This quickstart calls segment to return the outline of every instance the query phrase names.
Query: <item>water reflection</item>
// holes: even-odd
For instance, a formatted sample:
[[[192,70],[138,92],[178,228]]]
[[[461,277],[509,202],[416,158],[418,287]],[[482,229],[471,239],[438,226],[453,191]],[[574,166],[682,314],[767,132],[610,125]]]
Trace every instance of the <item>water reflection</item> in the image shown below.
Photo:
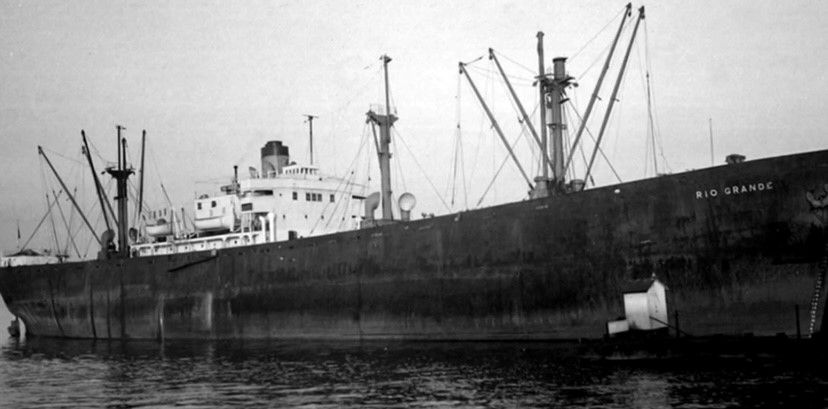
[[[826,378],[816,370],[803,370],[773,363],[734,362],[725,367],[675,367],[670,363],[655,365],[610,364],[579,359],[571,345],[546,344],[436,343],[375,343],[179,342],[162,345],[154,342],[99,342],[36,339],[28,341],[7,341],[0,354],[0,394],[7,405],[15,407],[108,406],[133,407],[181,406],[194,407],[239,406],[274,407],[593,407],[675,407],[770,406],[825,407]]]

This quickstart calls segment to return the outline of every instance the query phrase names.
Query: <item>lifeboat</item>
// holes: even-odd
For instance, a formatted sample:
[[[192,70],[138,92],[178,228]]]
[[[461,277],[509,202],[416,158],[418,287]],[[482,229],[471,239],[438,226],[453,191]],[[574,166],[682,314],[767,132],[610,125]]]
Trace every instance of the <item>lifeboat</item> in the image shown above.
[[[155,220],[154,224],[146,224],[146,231],[147,235],[154,237],[162,237],[172,235],[173,231],[171,222],[169,222],[162,218]]]

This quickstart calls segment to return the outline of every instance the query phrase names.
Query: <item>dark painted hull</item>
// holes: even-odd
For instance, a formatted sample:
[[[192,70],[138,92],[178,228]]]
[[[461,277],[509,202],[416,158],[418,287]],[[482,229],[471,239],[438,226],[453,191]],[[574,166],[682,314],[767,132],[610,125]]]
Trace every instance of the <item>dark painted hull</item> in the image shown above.
[[[805,197],[820,198],[828,181],[828,150],[747,162],[666,176],[565,195],[345,233],[225,250],[120,260],[106,260],[0,269],[0,291],[11,312],[22,319],[31,335],[61,337],[154,339],[213,338],[436,339],[565,339],[602,336],[606,322],[622,315],[621,290],[629,281],[655,275],[668,286],[668,309],[680,312],[681,329],[693,335],[796,332],[795,305],[801,307],[800,330],[808,332],[810,303],[825,247],[828,209]]]

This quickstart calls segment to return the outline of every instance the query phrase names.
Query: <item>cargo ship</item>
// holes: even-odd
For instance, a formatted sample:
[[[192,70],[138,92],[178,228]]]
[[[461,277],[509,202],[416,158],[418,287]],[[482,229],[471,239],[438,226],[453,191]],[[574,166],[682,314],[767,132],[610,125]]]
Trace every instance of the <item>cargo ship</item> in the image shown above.
[[[141,211],[142,226],[128,226],[126,182],[132,172],[123,155],[106,171],[118,181],[117,212],[111,210],[113,227],[102,234],[98,259],[70,262],[57,257],[44,262],[10,256],[0,266],[0,293],[11,312],[25,324],[28,336],[104,339],[534,340],[600,338],[620,321],[630,331],[681,327],[681,333],[695,335],[738,335],[817,334],[825,324],[824,309],[828,207],[828,150],[751,160],[732,154],[723,165],[600,187],[587,187],[584,180],[566,180],[568,162],[561,137],[563,104],[572,79],[567,75],[564,58],[554,58],[552,74],[543,69],[542,35],[538,35],[541,132],[532,131],[542,149],[542,174],[533,179],[528,200],[414,220],[410,215],[416,201],[411,194],[400,195],[395,208],[390,187],[390,131],[396,118],[387,98],[387,56],[382,58],[386,71],[386,105],[372,108],[366,118],[379,133],[375,138],[382,179],[382,191],[367,194],[367,187],[344,178],[324,176],[317,166],[292,163],[287,145],[269,140],[261,150],[262,167],[241,180],[237,173],[218,195],[198,197],[193,203],[194,231],[181,229],[176,209]],[[643,282],[642,297],[628,297],[629,289]],[[338,206],[340,212],[324,221],[326,210]],[[109,206],[101,196],[102,213]],[[643,309],[645,317],[629,316]],[[635,28],[644,16],[641,8]]]

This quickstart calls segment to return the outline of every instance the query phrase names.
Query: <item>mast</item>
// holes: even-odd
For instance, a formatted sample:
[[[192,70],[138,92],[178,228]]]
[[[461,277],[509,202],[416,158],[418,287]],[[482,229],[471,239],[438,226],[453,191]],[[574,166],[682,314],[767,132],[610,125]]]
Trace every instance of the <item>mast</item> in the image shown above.
[[[126,139],[121,137],[121,130],[126,129],[120,125],[116,125],[118,141],[118,161],[117,168],[110,167],[105,170],[117,181],[117,195],[115,199],[118,201],[118,239],[119,244],[118,253],[123,258],[128,257],[128,210],[127,206],[128,202],[127,185],[127,180],[134,170],[126,168]]]
[[[538,71],[539,105],[540,126],[541,134],[541,149],[543,153],[542,157],[547,155],[548,150],[547,145],[547,132],[546,109],[546,84],[547,80],[544,65],[544,52],[543,41],[544,33],[540,30],[537,34]],[[542,172],[542,176],[543,191],[546,191],[549,178],[548,172],[549,168],[543,161],[541,164]]]
[[[304,115],[307,119],[307,121],[309,125],[309,143],[310,161],[310,165],[313,165],[313,128],[312,124],[314,119],[318,118],[318,116],[316,116],[308,114],[304,114]]]
[[[642,5],[639,10],[639,15],[633,30],[632,35],[619,71],[609,103],[606,111],[603,120],[590,160],[588,164],[584,180],[589,180],[590,173],[597,153],[613,107],[616,100],[616,98],[625,70],[640,22],[645,18],[645,9]]]
[[[568,169],[575,152],[575,148],[580,141],[583,131],[585,130],[587,121],[591,113],[595,103],[598,98],[598,93],[601,87],[606,74],[609,68],[610,63],[627,18],[631,13],[631,3],[626,4],[626,10],[620,24],[617,32],[605,61],[600,75],[597,81],[584,115],[581,119],[581,123],[579,127],[564,167],[564,173]]]
[[[367,113],[368,121],[380,126],[380,136],[378,153],[381,176],[381,190],[382,216],[384,220],[393,220],[392,205],[392,197],[390,173],[390,158],[391,156],[389,148],[391,138],[390,135],[390,128],[397,119],[397,117],[391,113],[389,93],[388,64],[392,59],[386,55],[382,55],[381,60],[383,61],[385,89],[385,114],[374,112],[373,108]]]
[[[142,213],[143,207],[144,178],[145,168],[145,158],[146,136],[146,130],[142,130],[141,162],[139,184],[138,210],[138,218],[140,219]]]

